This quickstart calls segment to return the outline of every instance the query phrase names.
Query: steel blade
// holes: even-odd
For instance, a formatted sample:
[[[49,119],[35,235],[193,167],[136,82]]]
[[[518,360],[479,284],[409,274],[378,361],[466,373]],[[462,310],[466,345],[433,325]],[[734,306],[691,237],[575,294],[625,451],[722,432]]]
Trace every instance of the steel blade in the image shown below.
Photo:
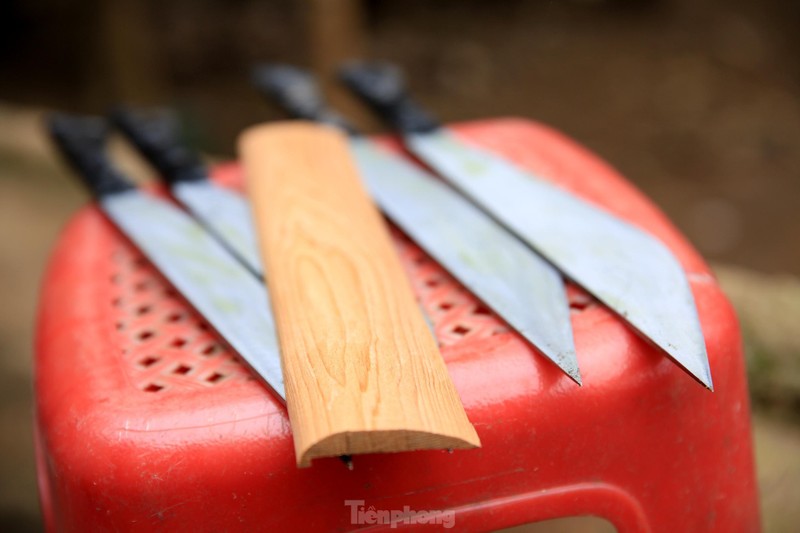
[[[351,145],[360,172],[370,193],[386,215],[456,278],[577,383],[581,383],[572,334],[568,302],[562,277],[554,268],[471,203],[414,164],[364,138],[354,138]]]
[[[705,344],[693,296],[685,273],[671,252],[657,239],[601,209],[487,151],[465,143],[442,127],[427,133],[407,133],[404,137],[408,148],[449,182],[550,261],[570,278],[586,289],[669,355],[672,359],[709,389],[713,388]]]
[[[199,224],[186,214],[168,203],[134,189],[125,192],[103,195],[99,200],[100,206],[113,222],[121,229],[188,301],[225,340],[263,379],[281,399],[286,400],[277,338],[267,293],[262,283],[240,263]]]
[[[263,277],[263,270],[249,205],[242,195],[218,185],[207,179],[192,181],[178,182],[172,185],[171,190],[174,197],[182,204],[211,232],[240,259],[243,264],[259,277]]]
[[[351,146],[362,178],[371,194],[384,213],[423,249],[527,340],[579,384],[581,379],[575,354],[568,303],[563,280],[558,272],[484,213],[432,175],[406,159],[383,148],[358,134],[356,129],[326,104],[312,73],[288,65],[264,65],[254,70],[253,79],[257,87],[295,117],[325,123],[346,130],[352,137]]]

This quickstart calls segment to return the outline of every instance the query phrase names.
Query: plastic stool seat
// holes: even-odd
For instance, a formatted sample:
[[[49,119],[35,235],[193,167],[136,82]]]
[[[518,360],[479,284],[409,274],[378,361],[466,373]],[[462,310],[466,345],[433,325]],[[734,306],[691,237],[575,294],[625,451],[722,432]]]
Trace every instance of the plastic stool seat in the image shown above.
[[[522,120],[494,120],[455,126],[464,139],[487,147],[651,232],[673,250],[689,274],[706,340],[716,392],[706,390],[584,292],[570,286],[573,328],[584,385],[581,389],[520,338],[396,229],[396,245],[419,297],[433,322],[451,375],[483,444],[482,449],[357,456],[351,472],[338,459],[318,460],[308,469],[296,468],[287,413],[93,205],[81,210],[67,226],[53,253],[42,290],[36,344],[36,417],[39,484],[47,528],[52,531],[344,531],[370,526],[370,517],[353,524],[353,509],[384,511],[446,511],[459,531],[484,531],[552,518],[590,514],[606,518],[621,531],[755,531],[759,526],[747,392],[739,329],[731,307],[705,263],[663,215],[643,195],[600,160],[546,127]],[[215,168],[215,179],[234,188],[241,183],[237,164]]]

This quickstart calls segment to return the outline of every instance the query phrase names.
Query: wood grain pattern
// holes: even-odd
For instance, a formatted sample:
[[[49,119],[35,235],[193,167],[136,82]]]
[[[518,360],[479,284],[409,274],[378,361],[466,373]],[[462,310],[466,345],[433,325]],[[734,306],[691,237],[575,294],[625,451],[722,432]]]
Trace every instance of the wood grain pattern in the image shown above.
[[[301,122],[288,122],[250,128],[239,138],[239,149],[253,206],[281,347],[288,408],[298,464],[305,467],[316,457],[425,449],[468,448],[480,446],[477,434],[467,418],[432,335],[418,307],[383,220],[363,188],[343,134],[328,127]]]

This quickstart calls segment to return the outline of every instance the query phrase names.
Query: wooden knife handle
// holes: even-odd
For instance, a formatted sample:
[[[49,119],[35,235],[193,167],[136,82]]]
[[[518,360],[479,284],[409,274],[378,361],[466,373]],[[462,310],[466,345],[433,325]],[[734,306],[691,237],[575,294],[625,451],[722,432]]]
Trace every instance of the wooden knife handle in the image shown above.
[[[384,222],[362,186],[344,134],[330,127],[301,122],[287,122],[251,128],[240,137],[239,148],[256,221],[280,343],[288,406],[298,464],[306,467],[314,457],[425,449],[466,448],[479,446],[479,438],[468,420],[431,333],[417,305]]]

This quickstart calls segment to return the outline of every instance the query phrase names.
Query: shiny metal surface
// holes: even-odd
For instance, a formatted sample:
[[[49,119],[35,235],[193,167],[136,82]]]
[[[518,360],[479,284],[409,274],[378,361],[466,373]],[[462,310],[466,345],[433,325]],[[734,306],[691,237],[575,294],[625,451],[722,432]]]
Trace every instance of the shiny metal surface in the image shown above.
[[[259,276],[263,277],[263,270],[258,251],[257,239],[253,225],[249,205],[244,197],[209,180],[176,182],[172,187],[172,193],[206,228],[217,236],[224,245],[230,248],[233,253],[237,255],[246,266]]]
[[[221,336],[263,379],[283,401],[285,394],[277,339],[265,286],[199,224],[189,216],[166,202],[136,190],[129,191],[106,195],[99,200],[102,209]]]
[[[475,206],[445,184],[411,163],[366,139],[356,138],[350,143],[360,171],[370,193],[388,217],[456,278],[574,380],[581,383],[572,334],[568,303],[562,278],[554,268]]]
[[[691,290],[684,271],[672,254],[660,241],[599,208],[580,200],[566,191],[524,171],[511,163],[487,151],[463,143],[444,128],[430,133],[405,134],[405,140],[410,150],[433,168],[439,174],[555,265],[570,278],[581,285],[669,355],[672,359],[709,389],[713,387],[705,344]]]

